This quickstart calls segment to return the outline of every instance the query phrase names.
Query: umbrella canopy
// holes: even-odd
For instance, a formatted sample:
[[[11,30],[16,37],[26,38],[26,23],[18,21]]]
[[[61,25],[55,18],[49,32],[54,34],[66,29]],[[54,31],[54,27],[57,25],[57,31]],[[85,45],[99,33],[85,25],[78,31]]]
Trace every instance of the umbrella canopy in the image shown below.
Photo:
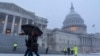
[[[37,34],[37,36],[41,36],[43,33],[37,26],[29,24],[25,24],[27,25],[22,25],[21,27],[25,34],[28,35],[32,35],[32,32]]]

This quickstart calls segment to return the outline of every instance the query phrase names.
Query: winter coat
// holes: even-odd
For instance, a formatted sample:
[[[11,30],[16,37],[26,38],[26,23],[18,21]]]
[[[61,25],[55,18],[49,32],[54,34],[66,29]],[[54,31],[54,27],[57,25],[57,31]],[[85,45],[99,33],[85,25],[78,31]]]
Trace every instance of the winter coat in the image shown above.
[[[31,38],[31,51],[34,52],[38,52],[38,42],[37,44],[38,37],[34,35],[34,36],[29,37]]]
[[[31,46],[31,51],[34,52],[38,52],[38,43],[34,43],[34,41]]]
[[[32,40],[28,39],[29,40],[25,39],[27,49],[28,47],[28,50],[31,46],[31,41]]]
[[[68,55],[72,54],[71,53],[71,51],[69,47],[68,46],[67,51]]]
[[[74,54],[77,55],[78,53],[78,47],[74,47],[73,50],[74,50]]]

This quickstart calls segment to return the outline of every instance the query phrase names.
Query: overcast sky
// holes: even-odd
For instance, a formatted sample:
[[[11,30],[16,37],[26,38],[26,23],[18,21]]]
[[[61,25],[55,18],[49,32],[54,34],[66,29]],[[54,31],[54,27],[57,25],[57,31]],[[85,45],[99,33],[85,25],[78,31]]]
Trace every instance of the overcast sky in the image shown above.
[[[65,18],[70,11],[71,2],[73,3],[75,10],[79,15],[80,13],[80,16],[84,19],[86,26],[87,24],[87,29],[88,33],[91,33],[100,32],[100,28],[99,30],[100,26],[100,0],[0,0],[1,2],[5,2],[16,3],[14,4],[18,5],[23,8],[29,11],[35,12],[36,15],[42,17],[47,18],[48,22],[48,24],[47,28],[52,29],[57,28],[61,28],[63,26],[63,22]],[[93,29],[92,26],[94,23],[95,25],[95,26]]]

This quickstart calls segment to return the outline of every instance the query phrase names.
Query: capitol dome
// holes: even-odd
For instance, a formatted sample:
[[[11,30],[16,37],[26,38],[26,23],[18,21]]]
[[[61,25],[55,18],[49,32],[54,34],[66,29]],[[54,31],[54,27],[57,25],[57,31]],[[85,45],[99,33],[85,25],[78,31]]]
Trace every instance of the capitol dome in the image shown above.
[[[69,31],[75,33],[86,33],[86,24],[85,26],[84,21],[79,14],[74,11],[74,8],[72,2],[71,4],[70,13],[66,16],[65,21],[64,19],[62,30],[67,31]]]

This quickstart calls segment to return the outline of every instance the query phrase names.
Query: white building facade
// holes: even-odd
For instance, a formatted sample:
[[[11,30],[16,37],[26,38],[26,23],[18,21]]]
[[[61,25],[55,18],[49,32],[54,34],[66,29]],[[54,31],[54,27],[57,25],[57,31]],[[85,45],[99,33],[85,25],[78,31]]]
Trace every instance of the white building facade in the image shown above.
[[[52,49],[54,49],[58,51],[63,51],[64,47],[65,48],[67,49],[68,47],[73,48],[71,47],[77,46],[78,48],[79,53],[89,53],[96,52],[100,52],[100,43],[99,45],[100,41],[100,34],[99,33],[93,34],[88,34],[87,31],[87,27],[84,23],[84,21],[79,14],[75,12],[73,4],[71,4],[70,12],[66,17],[63,23],[63,25],[62,29],[58,29],[56,28],[52,30],[47,29],[46,33],[47,32],[45,35],[47,35],[47,42],[46,46],[48,46]]]
[[[100,35],[99,33],[95,34],[88,34],[87,31],[87,27],[84,23],[84,21],[79,14],[74,11],[73,3],[71,6],[70,11],[70,12],[66,17],[63,23],[62,29],[52,29],[52,30],[45,28],[47,27],[47,23],[48,23],[47,19],[40,17],[35,15],[35,13],[30,12],[12,3],[8,3],[0,2],[0,34],[1,34],[0,38],[1,38],[3,39],[1,40],[0,41],[0,46],[1,50],[3,48],[6,49],[3,47],[1,48],[1,46],[8,46],[9,45],[10,47],[8,48],[12,48],[11,47],[12,42],[16,42],[14,41],[12,41],[13,35],[16,35],[16,38],[13,40],[16,40],[17,44],[18,42],[20,46],[21,45],[19,50],[22,49],[21,47],[24,42],[23,38],[18,38],[17,39],[17,35],[19,37],[19,33],[21,33],[22,32],[21,27],[21,25],[26,24],[31,24],[36,25],[43,31],[43,35],[40,37],[38,43],[39,41],[39,46],[44,47],[49,47],[51,49],[58,51],[63,51],[64,48],[71,47],[69,48],[76,46],[77,46],[80,53],[85,53],[96,52],[100,52]],[[5,41],[5,45],[4,44],[3,42],[6,40],[10,40],[8,41],[10,44],[6,44],[6,43]],[[11,39],[7,38],[7,37],[9,34],[9,38],[11,35]],[[6,38],[7,39],[4,39],[2,38]]]
[[[21,27],[21,25],[28,24],[36,25],[37,26],[43,31],[46,29],[47,25],[48,22],[46,18],[38,17],[40,16],[35,15],[35,13],[28,11],[12,3],[0,2],[0,34],[7,35],[14,35],[18,36],[20,32],[21,33],[22,32]],[[42,38],[39,38],[39,41],[38,41],[41,47],[42,43],[41,45],[42,41],[42,40],[44,34],[41,36]]]
[[[22,8],[12,3],[8,3],[0,2],[0,25],[1,29],[0,27],[0,33],[6,34],[6,33],[9,28],[10,32],[9,34],[19,34],[21,31],[21,25],[26,24],[31,24],[39,26],[40,29],[42,30],[46,28],[47,24],[47,19],[40,17],[36,16],[35,13],[30,12],[26,10],[25,10]]]

